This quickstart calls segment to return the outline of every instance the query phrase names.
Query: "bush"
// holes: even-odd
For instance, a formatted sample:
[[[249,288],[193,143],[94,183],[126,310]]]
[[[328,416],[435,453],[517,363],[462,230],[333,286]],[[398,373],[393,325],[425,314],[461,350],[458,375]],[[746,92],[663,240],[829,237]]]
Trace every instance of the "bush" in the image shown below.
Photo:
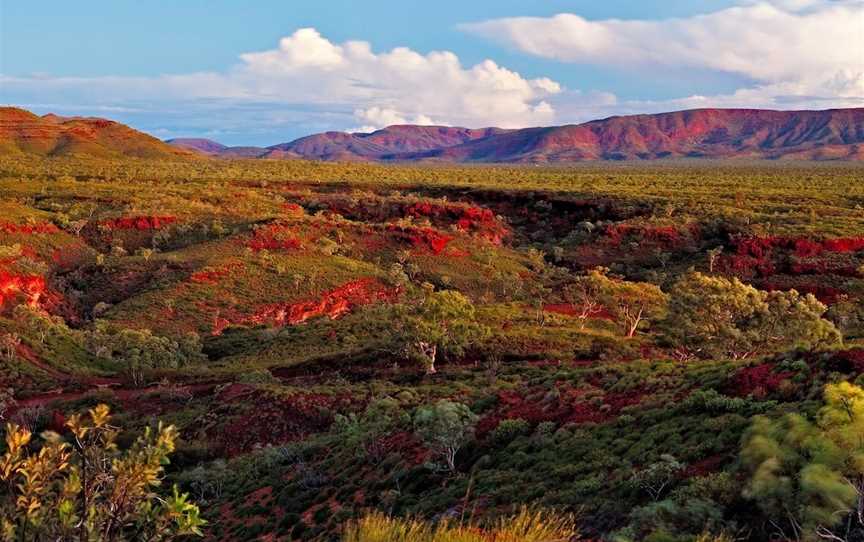
[[[507,419],[501,421],[495,429],[490,433],[489,440],[491,445],[495,447],[504,447],[517,437],[528,433],[530,426],[528,422],[522,419]]]
[[[741,283],[736,277],[731,280],[692,272],[677,282],[671,291],[667,318],[663,321],[667,338],[672,344],[706,357],[719,357],[746,358],[757,354],[790,350],[797,347],[810,348],[817,346],[838,344],[843,337],[831,322],[822,318],[828,309],[811,294],[802,295],[794,290],[766,292]]]

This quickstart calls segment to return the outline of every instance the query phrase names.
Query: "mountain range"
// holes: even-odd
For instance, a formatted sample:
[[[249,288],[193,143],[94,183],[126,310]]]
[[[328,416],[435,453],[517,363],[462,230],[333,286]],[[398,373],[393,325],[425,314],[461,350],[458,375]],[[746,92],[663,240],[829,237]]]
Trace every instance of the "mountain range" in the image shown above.
[[[507,130],[498,128],[472,129],[431,126],[396,125],[370,133],[325,132],[265,148],[242,148],[245,155],[267,158],[299,158],[334,161],[431,161],[454,162],[512,162],[529,163],[676,158],[730,158],[827,160],[828,159],[864,159],[864,108],[818,111],[782,111],[739,109],[701,109],[658,114],[621,116],[574,125]],[[207,140],[170,140],[171,144],[217,156],[238,156],[237,148],[213,149],[214,142]]]
[[[0,109],[0,153],[21,152],[50,156],[69,155],[156,157],[200,156],[227,158],[303,159],[334,161],[380,161],[479,163],[558,163],[605,160],[639,160],[689,158],[735,159],[864,160],[864,108],[837,109],[820,111],[781,111],[750,109],[700,109],[657,114],[618,116],[576,125],[514,129],[487,128],[477,129],[437,126],[396,125],[369,133],[326,132],[267,147],[230,147],[208,139],[180,138],[164,142],[121,124],[103,119],[36,115],[22,109],[8,107]]]

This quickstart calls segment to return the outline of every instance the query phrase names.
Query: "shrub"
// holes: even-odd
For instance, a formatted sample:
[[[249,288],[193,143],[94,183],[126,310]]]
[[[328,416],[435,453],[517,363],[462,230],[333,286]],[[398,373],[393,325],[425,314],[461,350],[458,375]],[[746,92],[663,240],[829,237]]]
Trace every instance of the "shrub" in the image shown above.
[[[530,426],[528,422],[522,419],[507,419],[501,421],[495,429],[490,433],[489,440],[492,445],[498,447],[504,447],[517,437],[528,433]]]
[[[840,333],[832,323],[822,318],[827,308],[810,294],[802,296],[793,290],[788,292],[765,292],[744,284],[737,279],[707,276],[697,272],[689,274],[676,283],[671,291],[668,314],[664,324],[666,335],[671,343],[707,357],[723,357],[744,358],[760,353],[835,344],[841,341]]]
[[[6,453],[0,457],[0,480],[12,489],[12,498],[0,502],[4,539],[48,539],[115,540],[122,536],[140,540],[168,540],[185,535],[203,535],[200,529],[205,523],[199,516],[199,509],[174,487],[173,495],[160,500],[153,490],[159,484],[170,453],[174,451],[178,433],[173,426],[159,426],[155,433],[148,428],[129,450],[120,453],[115,441],[119,430],[110,424],[110,409],[104,404],[91,409],[87,416],[71,415],[65,425],[70,432],[71,444],[63,441],[60,435],[49,431],[43,434],[45,442],[38,454],[29,454],[32,432],[12,424],[6,427]]]
[[[826,385],[824,392],[825,403],[814,423],[796,412],[775,420],[762,416],[755,418],[745,438],[740,458],[750,478],[744,495],[752,499],[768,517],[777,518],[772,524],[778,536],[810,541],[819,539],[848,540],[859,538],[864,532],[860,506],[864,499],[864,465],[861,460],[864,455],[864,444],[861,439],[864,429],[864,390],[847,382]]]

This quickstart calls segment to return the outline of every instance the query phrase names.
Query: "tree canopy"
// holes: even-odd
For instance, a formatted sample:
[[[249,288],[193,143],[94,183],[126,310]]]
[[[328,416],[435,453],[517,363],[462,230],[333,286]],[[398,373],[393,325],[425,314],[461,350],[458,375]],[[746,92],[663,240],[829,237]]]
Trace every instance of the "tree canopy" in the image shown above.
[[[841,341],[840,333],[832,323],[822,318],[827,308],[810,294],[802,295],[795,290],[766,292],[742,283],[736,278],[728,279],[695,272],[687,275],[677,282],[671,290],[667,317],[664,324],[669,341],[702,356],[744,358],[760,353],[788,350],[799,346],[809,348],[825,344],[835,344]]]
[[[446,290],[429,293],[418,306],[407,309],[399,320],[398,337],[409,358],[417,359],[425,365],[427,372],[431,374],[436,372],[435,364],[439,353],[456,356],[463,355],[468,347],[479,344],[488,334],[488,329],[477,320],[475,308],[471,300],[458,291]]]

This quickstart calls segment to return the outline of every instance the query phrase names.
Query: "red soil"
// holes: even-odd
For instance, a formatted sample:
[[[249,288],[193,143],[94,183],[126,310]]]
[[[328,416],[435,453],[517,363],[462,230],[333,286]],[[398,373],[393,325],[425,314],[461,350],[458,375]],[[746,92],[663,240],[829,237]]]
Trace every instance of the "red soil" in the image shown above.
[[[773,249],[778,249],[793,253],[797,256],[803,258],[816,256],[824,252],[835,253],[843,253],[864,251],[864,237],[852,238],[838,238],[819,240],[801,237],[745,237],[734,240],[737,255],[748,256],[760,259],[770,255]]]
[[[173,216],[133,216],[131,217],[125,217],[109,220],[99,222],[99,225],[111,231],[122,230],[136,230],[141,231],[156,230],[176,222],[177,218]]]
[[[0,308],[1,310],[7,300],[11,301],[23,297],[30,306],[38,306],[42,297],[47,291],[46,281],[43,277],[36,275],[15,275],[4,271],[0,271]]]
[[[836,353],[829,361],[828,364],[830,369],[847,374],[851,373],[858,374],[864,373],[864,348],[855,348]]]
[[[361,407],[355,397],[347,395],[308,393],[297,393],[287,397],[272,398],[262,397],[257,390],[250,388],[244,393],[234,396],[233,402],[248,403],[252,401],[255,406],[244,413],[233,417],[226,423],[212,428],[213,440],[219,443],[227,455],[233,456],[263,445],[274,445],[301,439],[312,433],[326,431],[332,424],[336,413],[353,411]],[[220,396],[220,400],[224,405],[225,399]]]
[[[741,237],[733,239],[734,254],[720,258],[720,268],[738,274],[755,273],[765,278],[780,273],[796,275],[819,274],[834,274],[844,276],[856,277],[860,275],[853,259],[835,257],[829,260],[828,255],[850,254],[864,250],[864,237],[849,238],[815,239],[800,237]]]
[[[27,235],[38,234],[52,234],[60,232],[60,231],[53,223],[45,222],[33,224],[16,224],[8,222],[0,222],[0,233],[11,234],[23,234]]]
[[[481,438],[497,427],[503,419],[522,419],[533,425],[543,422],[552,421],[558,424],[577,423],[600,423],[614,419],[624,407],[638,404],[647,393],[645,390],[630,390],[623,392],[606,392],[598,403],[585,397],[586,390],[572,388],[567,385],[558,385],[558,398],[545,403],[531,399],[517,391],[501,391],[498,396],[499,404],[493,412],[481,418],[477,425],[477,433]]]
[[[255,231],[252,239],[244,245],[256,252],[264,250],[293,250],[300,249],[302,246],[300,239],[293,235],[291,231],[283,225],[276,224],[272,224]]]
[[[749,395],[762,396],[772,392],[777,391],[781,383],[793,375],[791,372],[774,372],[775,363],[767,363],[765,364],[741,369],[733,376],[728,389],[733,396],[745,397]]]
[[[430,452],[417,437],[415,434],[409,431],[399,431],[383,437],[379,443],[382,449],[387,452],[393,451],[397,451],[410,463],[416,466],[424,463],[429,460]]]
[[[721,455],[712,455],[689,465],[687,467],[683,474],[683,478],[700,477],[705,476],[717,472],[721,470],[721,466],[729,459],[725,456]]]
[[[454,237],[443,233],[433,228],[405,227],[392,224],[387,226],[387,231],[393,233],[398,238],[408,242],[414,247],[422,250],[425,249],[436,255],[441,254]]]
[[[35,250],[29,247],[21,247],[19,256],[14,256],[4,259],[0,259],[0,266],[8,266],[15,263],[17,261],[22,257],[28,258],[32,260],[38,260],[39,257]]]
[[[296,215],[301,215],[305,213],[303,207],[295,203],[284,203],[281,207],[287,214]]]
[[[641,242],[648,242],[668,248],[672,248],[679,245],[685,235],[673,226],[643,226],[628,224],[616,224],[608,227],[605,232],[609,243],[613,246],[620,246],[625,239],[630,239],[637,240]]]
[[[357,239],[363,248],[371,252],[380,252],[394,247],[394,242],[411,245],[415,253],[423,253],[452,258],[463,258],[470,255],[469,251],[452,247],[450,243],[456,237],[441,232],[433,228],[405,227],[389,224],[386,229],[385,236],[373,231],[364,233]]]
[[[324,316],[334,319],[338,318],[349,312],[355,307],[381,302],[392,301],[401,293],[401,289],[388,287],[373,278],[363,278],[348,282],[334,289],[322,293],[319,299],[288,303],[279,303],[266,306],[257,311],[252,315],[243,319],[241,323],[248,324],[268,324],[278,327],[301,324],[312,318]]]
[[[216,284],[223,278],[227,276],[234,270],[242,267],[242,264],[238,263],[234,263],[218,269],[197,271],[190,276],[190,281],[195,283],[204,284]]]

